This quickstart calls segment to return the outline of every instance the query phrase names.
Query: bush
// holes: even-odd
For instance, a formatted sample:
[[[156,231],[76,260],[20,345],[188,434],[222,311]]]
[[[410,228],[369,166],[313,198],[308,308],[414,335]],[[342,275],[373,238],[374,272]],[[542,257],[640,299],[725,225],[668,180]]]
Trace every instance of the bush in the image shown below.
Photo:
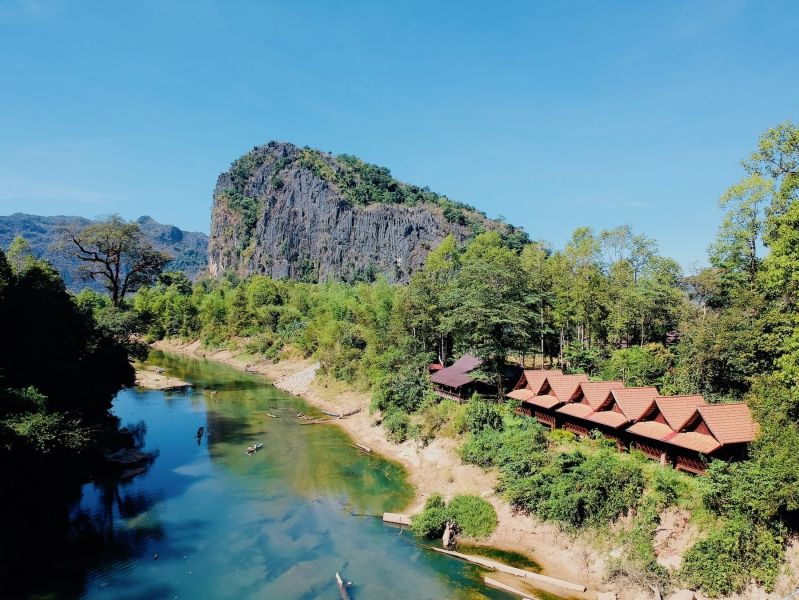
[[[477,538],[487,537],[495,530],[497,522],[496,513],[492,505],[480,497],[467,495],[456,495],[447,506],[440,494],[433,494],[426,501],[424,511],[412,517],[411,530],[418,535],[429,537],[441,537],[444,531],[448,520],[452,520],[457,530],[470,537]]]
[[[461,532],[469,537],[478,538],[488,537],[496,529],[497,517],[495,510],[491,504],[482,498],[469,495],[456,495],[447,507],[452,518]]]
[[[382,421],[383,426],[386,432],[387,439],[395,443],[400,443],[404,441],[408,438],[410,424],[408,415],[398,410],[392,410],[385,415]]]
[[[767,591],[772,591],[782,563],[784,539],[783,533],[755,523],[744,515],[739,515],[725,522],[723,527],[712,530],[707,538],[698,542],[686,553],[681,573],[690,586],[701,588],[703,592],[713,597],[741,592],[752,579],[765,587]]]
[[[468,430],[474,433],[478,433],[486,429],[502,430],[503,426],[503,422],[501,413],[497,404],[486,402],[475,393],[467,404],[466,413],[466,421]]]
[[[493,429],[487,429],[478,433],[471,433],[466,443],[461,446],[460,450],[462,461],[487,468],[495,465],[495,459],[502,442],[502,438],[501,433]]]

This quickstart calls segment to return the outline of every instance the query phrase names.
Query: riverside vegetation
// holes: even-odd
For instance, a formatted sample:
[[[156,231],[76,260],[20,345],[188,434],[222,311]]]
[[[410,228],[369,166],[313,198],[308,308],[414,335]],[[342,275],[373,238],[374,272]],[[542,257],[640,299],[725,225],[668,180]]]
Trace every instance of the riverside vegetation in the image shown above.
[[[56,555],[62,550],[60,543],[68,536],[69,506],[80,493],[80,484],[101,472],[104,453],[136,442],[127,432],[120,432],[118,420],[109,414],[112,398],[122,385],[132,385],[134,372],[128,361],[129,346],[126,333],[119,326],[129,318],[103,320],[94,316],[99,314],[68,293],[60,276],[49,263],[34,258],[24,240],[18,239],[11,246],[7,255],[0,248],[0,330],[3,342],[0,346],[0,482],[0,506],[4,513],[15,516],[5,521],[0,559],[0,583],[13,576],[37,578],[43,546]],[[13,585],[3,583],[3,588],[11,592]]]
[[[608,574],[663,587],[685,583],[714,597],[741,591],[753,581],[771,591],[783,567],[785,547],[799,527],[799,398],[796,393],[799,370],[799,130],[789,121],[765,132],[744,167],[744,179],[723,194],[724,218],[709,253],[710,267],[686,277],[676,262],[659,254],[655,242],[624,227],[599,232],[579,227],[564,248],[556,251],[543,242],[520,243],[494,230],[478,232],[466,243],[448,235],[406,285],[392,285],[381,277],[355,284],[277,280],[257,275],[241,278],[232,273],[193,282],[180,272],[164,272],[155,285],[142,287],[127,306],[146,338],[201,339],[207,347],[235,346],[272,359],[295,354],[318,358],[323,375],[372,392],[372,405],[392,442],[414,439],[423,444],[438,435],[459,438],[463,460],[499,470],[499,490],[515,508],[574,530],[592,530],[601,544],[623,550]],[[445,360],[467,349],[484,360],[480,376],[499,385],[501,367],[508,357],[559,365],[567,371],[623,380],[627,385],[656,385],[662,393],[701,393],[710,401],[746,400],[762,428],[747,460],[733,464],[711,462],[707,477],[697,478],[662,469],[638,455],[613,452],[600,436],[578,442],[565,432],[547,432],[533,420],[515,416],[512,405],[494,405],[476,398],[462,406],[436,397],[428,384],[427,364],[435,359]],[[669,570],[657,563],[653,541],[662,514],[671,507],[686,508],[703,535],[685,554],[680,570]],[[461,500],[446,505],[436,499],[424,513],[439,512],[421,532],[437,533],[438,517],[453,515]],[[95,292],[83,291],[77,301],[101,311],[108,303]],[[480,509],[469,504],[469,525]]]

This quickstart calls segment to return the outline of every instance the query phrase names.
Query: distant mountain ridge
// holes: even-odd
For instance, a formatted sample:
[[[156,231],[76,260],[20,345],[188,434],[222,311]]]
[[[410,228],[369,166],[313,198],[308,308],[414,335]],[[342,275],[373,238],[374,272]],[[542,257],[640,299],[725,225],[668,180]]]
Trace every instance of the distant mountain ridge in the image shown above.
[[[452,200],[427,188],[405,183],[395,179],[387,168],[367,163],[349,154],[334,155],[311,148],[301,148],[289,143],[272,141],[241,156],[218,179],[214,194],[209,246],[209,271],[213,277],[231,270],[242,276],[258,272],[274,278],[290,278],[308,281],[340,280],[349,281],[369,281],[381,273],[391,281],[406,282],[424,263],[428,253],[451,233],[460,243],[482,231],[493,230],[500,232],[510,244],[518,246],[528,239],[524,231],[501,221],[490,219],[472,207]]]
[[[80,261],[66,257],[59,253],[53,251],[51,247],[58,237],[62,228],[67,226],[77,228],[90,224],[93,220],[77,216],[42,216],[19,213],[6,216],[0,215],[0,245],[5,251],[16,236],[22,236],[30,243],[35,256],[49,260],[61,274],[67,287],[74,291],[87,287],[99,290],[98,284],[82,279],[79,271]],[[207,259],[208,237],[205,233],[184,231],[175,226],[160,223],[148,216],[142,216],[137,220],[144,234],[155,247],[175,257],[166,268],[170,270],[182,270],[192,279],[207,270]]]

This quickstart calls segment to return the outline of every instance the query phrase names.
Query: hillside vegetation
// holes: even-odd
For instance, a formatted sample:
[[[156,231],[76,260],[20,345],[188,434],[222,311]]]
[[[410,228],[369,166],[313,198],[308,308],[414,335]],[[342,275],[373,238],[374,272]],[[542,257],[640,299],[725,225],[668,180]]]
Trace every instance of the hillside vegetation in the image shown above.
[[[231,273],[194,284],[174,274],[138,294],[133,305],[153,337],[202,338],[207,345],[244,344],[252,351],[278,360],[288,349],[318,358],[326,375],[373,391],[373,409],[379,412],[388,435],[397,442],[410,437],[422,443],[439,434],[462,438],[464,460],[500,470],[500,490],[515,507],[574,530],[591,529],[611,536],[610,524],[629,514],[636,516],[623,527],[624,559],[612,568],[622,577],[665,586],[681,582],[717,596],[740,591],[753,582],[772,590],[782,569],[785,545],[796,534],[799,505],[799,342],[799,283],[799,131],[789,122],[766,131],[744,166],[744,178],[721,197],[726,213],[709,255],[710,267],[686,278],[675,261],[659,255],[655,242],[624,227],[598,232],[582,226],[561,251],[542,243],[515,244],[497,231],[486,231],[467,241],[446,236],[404,287],[383,280],[355,285],[277,281],[256,274],[242,279]],[[484,360],[482,378],[497,383],[500,367],[508,356],[560,364],[565,370],[621,379],[628,385],[657,385],[662,393],[704,394],[711,403],[745,399],[762,426],[747,461],[731,464],[712,462],[705,478],[698,479],[660,469],[634,454],[610,452],[601,438],[577,443],[561,433],[546,434],[534,421],[513,416],[510,407],[496,407],[477,400],[465,406],[437,399],[428,386],[426,365],[436,357],[445,360],[468,349]],[[663,511],[676,506],[687,508],[702,536],[686,554],[681,569],[669,570],[657,563],[652,541]]]

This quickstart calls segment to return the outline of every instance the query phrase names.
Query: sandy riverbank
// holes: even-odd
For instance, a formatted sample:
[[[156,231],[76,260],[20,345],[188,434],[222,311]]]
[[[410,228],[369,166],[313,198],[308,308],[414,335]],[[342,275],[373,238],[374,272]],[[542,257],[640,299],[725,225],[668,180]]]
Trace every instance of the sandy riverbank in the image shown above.
[[[278,363],[254,360],[252,356],[227,350],[205,351],[198,341],[186,344],[171,339],[153,344],[156,349],[220,362],[238,369],[263,375],[277,387],[289,393],[301,396],[311,404],[323,410],[340,414],[362,407],[359,413],[337,421],[356,441],[369,447],[380,454],[405,466],[411,483],[416,489],[416,498],[404,512],[417,512],[430,494],[438,492],[449,498],[458,493],[481,495],[495,507],[498,518],[497,530],[483,544],[527,554],[541,565],[545,574],[585,584],[590,590],[584,594],[570,594],[571,598],[595,599],[597,590],[611,589],[604,581],[608,557],[599,554],[585,533],[577,536],[562,532],[556,527],[525,515],[514,514],[511,506],[495,493],[496,474],[461,462],[457,452],[457,441],[450,439],[436,439],[422,449],[412,440],[397,445],[386,440],[382,429],[368,412],[369,394],[355,391],[335,382],[324,382],[316,377],[318,364],[310,360],[282,360]],[[619,600],[652,600],[652,591],[631,587],[616,590]],[[728,599],[770,600],[777,597],[753,588],[747,594]],[[693,596],[675,596],[673,598],[689,598]],[[699,600],[705,598],[698,594],[694,597]]]
[[[146,389],[167,391],[172,390],[180,390],[190,388],[191,384],[177,378],[165,375],[159,371],[149,367],[140,365],[136,365],[136,371],[135,386]]]

